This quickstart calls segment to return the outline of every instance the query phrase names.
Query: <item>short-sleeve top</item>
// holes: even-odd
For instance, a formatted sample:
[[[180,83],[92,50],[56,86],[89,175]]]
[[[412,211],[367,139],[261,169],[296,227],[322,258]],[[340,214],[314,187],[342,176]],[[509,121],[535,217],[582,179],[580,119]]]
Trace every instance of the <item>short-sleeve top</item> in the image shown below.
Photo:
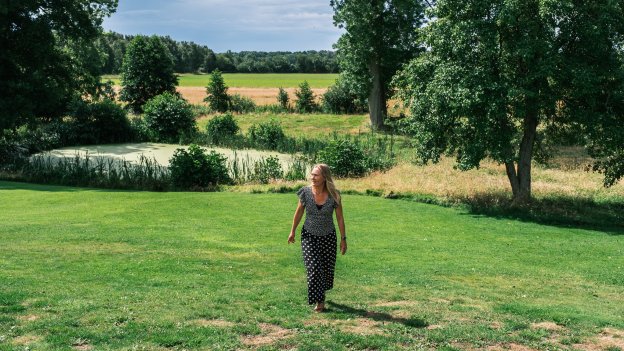
[[[310,186],[305,186],[297,192],[301,203],[305,206],[306,218],[303,226],[307,232],[313,235],[320,236],[328,235],[335,232],[335,228],[333,218],[333,212],[337,205],[336,201],[329,195],[326,202],[320,206],[316,204],[312,190]]]

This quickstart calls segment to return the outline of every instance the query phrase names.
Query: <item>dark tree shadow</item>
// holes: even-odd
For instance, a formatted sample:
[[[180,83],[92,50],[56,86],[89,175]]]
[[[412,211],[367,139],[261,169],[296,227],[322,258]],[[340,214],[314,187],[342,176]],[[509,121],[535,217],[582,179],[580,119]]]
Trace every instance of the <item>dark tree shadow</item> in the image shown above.
[[[564,196],[556,196],[533,199],[530,204],[518,206],[513,204],[509,195],[505,194],[478,194],[458,200],[465,204],[469,214],[504,219],[510,219],[568,228],[575,228],[600,231],[613,235],[624,235],[624,202],[607,201],[598,202],[593,199]]]
[[[364,318],[368,318],[376,321],[385,322],[399,323],[411,328],[424,328],[428,326],[427,322],[418,318],[398,318],[386,313],[370,311],[359,309],[331,301],[326,301],[326,311],[337,313],[353,315],[357,315]]]

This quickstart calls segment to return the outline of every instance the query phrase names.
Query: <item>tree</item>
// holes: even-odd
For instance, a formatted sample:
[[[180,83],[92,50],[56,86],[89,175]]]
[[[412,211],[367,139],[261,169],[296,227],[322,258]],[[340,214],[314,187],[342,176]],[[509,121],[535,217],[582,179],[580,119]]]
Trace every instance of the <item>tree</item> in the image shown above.
[[[224,81],[220,69],[215,69],[211,74],[211,78],[206,88],[207,96],[203,101],[208,102],[210,108],[214,111],[221,112],[225,112],[229,109],[230,98],[227,93],[228,88]]]
[[[120,95],[121,100],[128,102],[128,106],[136,113],[140,113],[144,104],[152,98],[163,93],[168,92],[176,94],[176,87],[178,83],[178,79],[174,72],[173,60],[167,48],[157,36],[136,36],[128,46],[122,66],[121,79],[122,89]]]
[[[84,83],[98,81],[97,77],[77,76],[78,74],[91,75],[91,69],[83,67],[84,61],[78,55],[89,51],[95,39],[100,35],[102,19],[115,11],[117,4],[117,0],[66,1],[22,0],[24,1],[4,1],[0,3],[0,69],[0,132],[5,129],[13,129],[20,125],[33,122],[38,119],[49,120],[61,117],[66,111],[72,96],[86,94]],[[79,43],[83,50],[77,50],[75,43]]]
[[[158,141],[165,142],[179,142],[181,138],[188,137],[192,135],[196,130],[196,123],[192,109],[189,103],[177,94],[173,94],[168,91],[149,100],[144,106],[145,114],[144,116],[146,125]]]
[[[288,111],[289,105],[289,96],[287,92],[281,87],[279,87],[277,98],[277,100],[279,104],[283,110]]]
[[[368,100],[372,128],[378,129],[382,128],[387,111],[387,100],[390,95],[390,83],[393,76],[402,64],[416,56],[419,50],[414,31],[422,24],[424,7],[421,0],[332,0],[331,5],[335,11],[334,18],[335,25],[346,30],[335,46],[342,75],[355,90]]]
[[[486,156],[505,165],[515,203],[523,203],[531,199],[531,163],[537,147],[549,136],[549,131],[572,127],[597,161],[595,168],[606,173],[605,184],[612,184],[624,174],[624,69],[621,49],[624,35],[624,14],[621,2],[603,1],[582,2],[573,0],[547,1],[543,0],[507,1],[484,0],[477,2],[458,0],[439,0],[431,13],[432,22],[420,31],[428,50],[411,62],[396,79],[400,96],[411,112],[408,129],[418,140],[417,150],[422,162],[438,161],[442,153],[456,153],[458,169],[466,170],[477,167]]]
[[[297,99],[295,103],[295,108],[297,112],[302,113],[308,113],[312,112],[317,109],[317,105],[315,101],[315,97],[307,81],[305,81],[299,85],[299,89],[295,90],[295,95]]]

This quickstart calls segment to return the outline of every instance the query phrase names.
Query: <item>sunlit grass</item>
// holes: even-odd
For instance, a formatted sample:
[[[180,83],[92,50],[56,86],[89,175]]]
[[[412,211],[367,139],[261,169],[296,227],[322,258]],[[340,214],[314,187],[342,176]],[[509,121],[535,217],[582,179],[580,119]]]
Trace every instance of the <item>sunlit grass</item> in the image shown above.
[[[0,351],[17,349],[56,350],[83,347],[99,350],[164,349],[210,350],[299,348],[304,350],[377,349],[486,349],[488,345],[505,346],[520,344],[534,349],[567,348],[566,343],[591,344],[603,330],[624,330],[624,274],[623,235],[471,215],[463,210],[405,201],[350,195],[343,196],[350,252],[338,258],[335,289],[329,293],[329,313],[315,316],[305,302],[305,275],[299,246],[285,244],[297,197],[293,194],[165,193],[106,191],[0,182],[2,205],[0,235]],[[557,326],[557,332],[541,328],[536,322],[550,322]]]
[[[327,88],[334,83],[339,74],[316,74],[294,73],[224,73],[223,76],[226,84],[230,87],[267,88],[276,88],[280,87],[287,88],[291,88],[298,87],[305,79],[309,83],[311,88]],[[206,87],[210,79],[210,74],[179,74],[179,86],[184,87]],[[104,75],[103,80],[112,80],[116,86],[120,84],[119,75]]]

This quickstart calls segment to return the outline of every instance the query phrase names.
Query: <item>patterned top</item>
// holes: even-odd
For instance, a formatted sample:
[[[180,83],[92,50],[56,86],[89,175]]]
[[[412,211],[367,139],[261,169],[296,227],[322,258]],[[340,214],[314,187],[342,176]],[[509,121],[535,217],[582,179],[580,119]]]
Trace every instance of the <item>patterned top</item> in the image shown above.
[[[306,218],[303,226],[307,232],[313,235],[320,236],[328,235],[335,232],[335,228],[333,220],[333,212],[337,205],[334,199],[329,195],[325,203],[320,206],[320,210],[315,202],[311,187],[312,186],[305,186],[297,192],[301,203],[305,206]]]

